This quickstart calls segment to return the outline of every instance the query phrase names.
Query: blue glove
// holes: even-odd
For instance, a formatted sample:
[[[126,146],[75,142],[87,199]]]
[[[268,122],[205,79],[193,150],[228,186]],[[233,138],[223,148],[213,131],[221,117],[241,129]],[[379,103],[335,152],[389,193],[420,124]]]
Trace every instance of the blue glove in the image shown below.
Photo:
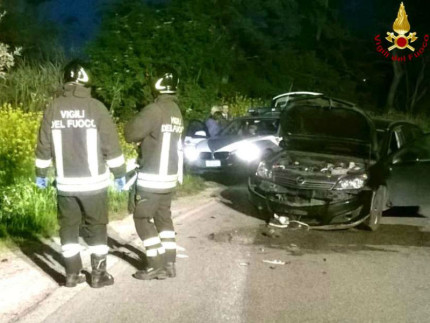
[[[125,177],[120,177],[122,178],[116,178],[114,182],[115,182],[115,190],[119,192],[123,191],[123,189],[126,183],[126,181]]]
[[[47,188],[48,184],[48,181],[46,177],[36,177],[36,184],[38,188],[43,189]]]

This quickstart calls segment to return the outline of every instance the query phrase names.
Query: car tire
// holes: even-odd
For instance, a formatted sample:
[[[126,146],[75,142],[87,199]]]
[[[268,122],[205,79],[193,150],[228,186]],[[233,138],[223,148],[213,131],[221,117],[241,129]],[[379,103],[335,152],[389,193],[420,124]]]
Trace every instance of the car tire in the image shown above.
[[[384,210],[387,198],[387,191],[386,187],[381,185],[376,190],[372,192],[372,196],[370,204],[369,215],[364,222],[366,228],[371,231],[375,231],[379,228],[382,216],[383,210]]]

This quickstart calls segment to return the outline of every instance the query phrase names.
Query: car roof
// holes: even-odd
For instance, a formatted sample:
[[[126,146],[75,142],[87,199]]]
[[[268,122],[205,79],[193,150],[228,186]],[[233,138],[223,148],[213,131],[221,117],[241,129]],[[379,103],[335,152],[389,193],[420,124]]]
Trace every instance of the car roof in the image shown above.
[[[289,96],[301,96],[306,95],[315,96],[322,95],[322,93],[313,92],[303,91],[299,91],[295,92],[287,92],[276,96],[271,100],[276,100],[282,97]]]

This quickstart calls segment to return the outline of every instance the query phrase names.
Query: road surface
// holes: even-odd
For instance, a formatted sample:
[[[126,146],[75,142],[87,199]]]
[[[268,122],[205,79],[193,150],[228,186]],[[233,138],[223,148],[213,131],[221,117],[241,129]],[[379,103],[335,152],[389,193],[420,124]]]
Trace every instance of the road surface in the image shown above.
[[[140,243],[133,231],[132,219],[128,218],[110,231],[111,261],[117,261],[110,269],[115,278],[115,285],[96,290],[82,284],[76,289],[59,288],[25,315],[18,322],[270,322],[428,322],[430,314],[430,233],[421,227],[422,219],[385,218],[380,230],[374,233],[355,229],[336,232],[277,229],[271,230],[248,203],[245,184],[222,186],[219,192],[203,199],[189,198],[186,210],[175,217],[179,257],[177,261],[178,277],[161,281],[138,281],[131,276],[140,265]]]

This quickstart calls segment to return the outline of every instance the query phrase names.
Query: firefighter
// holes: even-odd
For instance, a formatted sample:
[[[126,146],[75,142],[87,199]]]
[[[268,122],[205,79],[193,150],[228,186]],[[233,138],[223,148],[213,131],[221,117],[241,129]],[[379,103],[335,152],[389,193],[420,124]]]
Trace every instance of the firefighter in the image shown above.
[[[175,232],[171,216],[171,204],[172,196],[178,181],[182,184],[183,158],[181,136],[183,129],[183,119],[177,101],[176,92],[178,84],[178,76],[174,70],[168,69],[153,83],[158,96],[154,102],[146,106],[131,120],[125,125],[125,138],[127,142],[138,144],[138,171],[136,184],[135,207],[133,216],[136,230],[146,251],[147,265],[145,269],[137,271],[133,276],[137,279],[145,280],[158,279],[163,279],[176,276],[175,262],[176,258],[176,247]]]
[[[64,70],[64,85],[62,93],[54,100],[46,110],[39,131],[36,152],[36,183],[39,188],[46,188],[48,184],[47,173],[51,163],[55,164],[59,230],[66,273],[66,287],[74,287],[78,284],[85,282],[85,276],[81,273],[82,265],[80,253],[82,248],[79,242],[79,232],[82,227],[83,237],[90,249],[92,270],[90,283],[91,287],[97,288],[114,284],[114,279],[106,270],[106,260],[108,252],[107,237],[108,212],[107,205],[107,190],[110,183],[110,171],[114,174],[116,190],[121,190],[125,182],[125,164],[116,129],[106,108],[102,103],[91,97],[91,91],[89,87],[90,78],[87,70],[81,62],[76,60],[69,63]]]

